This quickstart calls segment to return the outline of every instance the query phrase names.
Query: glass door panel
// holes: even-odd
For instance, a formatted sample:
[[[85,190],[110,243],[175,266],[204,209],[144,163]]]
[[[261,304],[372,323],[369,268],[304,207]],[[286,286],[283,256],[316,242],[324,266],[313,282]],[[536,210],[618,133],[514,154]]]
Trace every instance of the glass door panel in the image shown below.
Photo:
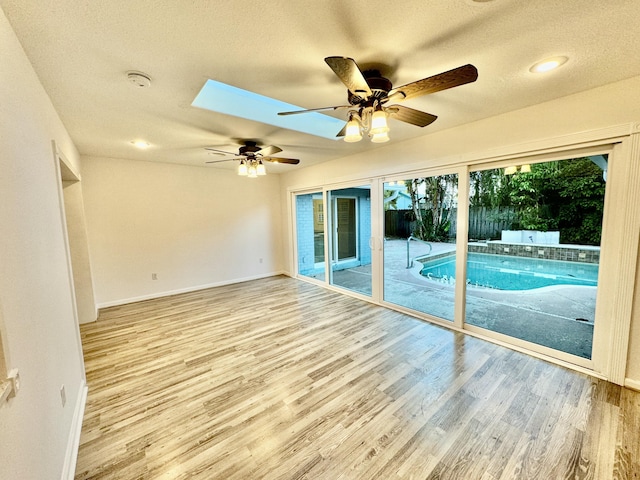
[[[465,323],[587,359],[591,359],[593,335],[607,164],[607,156],[596,156],[471,172],[470,176],[468,256]]]
[[[383,297],[385,301],[450,321],[454,321],[455,289],[457,190],[458,178],[457,173],[437,176],[414,178],[384,184],[384,243],[383,252],[384,262]]]
[[[327,199],[330,215],[329,237],[331,244],[331,268],[330,283],[371,297],[372,289],[371,258],[371,249],[369,244],[371,236],[371,190],[369,185],[356,187],[332,190],[328,192]]]
[[[335,258],[340,261],[357,257],[357,245],[356,247],[357,235],[356,198],[347,198],[337,197],[335,200],[335,208],[336,216],[335,220],[336,228],[336,240],[334,245],[336,252]]]
[[[313,193],[296,195],[295,199],[296,215],[297,258],[298,274],[321,280],[325,280],[325,239],[324,204],[322,191]]]

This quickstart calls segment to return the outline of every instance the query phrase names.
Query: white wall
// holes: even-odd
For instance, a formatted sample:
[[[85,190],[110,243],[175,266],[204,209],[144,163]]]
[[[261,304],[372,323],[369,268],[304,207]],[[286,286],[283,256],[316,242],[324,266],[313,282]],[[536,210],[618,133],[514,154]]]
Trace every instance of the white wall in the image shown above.
[[[75,317],[62,217],[59,184],[51,141],[55,140],[70,162],[79,169],[78,154],[4,15],[0,10],[0,227],[0,306],[3,318],[2,337],[5,342],[8,368],[19,368],[22,386],[16,396],[0,407],[0,477],[4,479],[36,480],[60,478],[73,448],[67,446],[75,435],[84,388],[84,373],[78,329]],[[59,390],[63,384],[66,390],[67,404],[63,407]]]
[[[80,181],[71,182],[67,181],[63,183],[63,192],[67,230],[71,257],[77,311],[79,323],[88,323],[96,320],[98,314],[95,302],[86,230],[82,185]]]
[[[636,124],[640,119],[640,76],[542,104],[435,133],[404,142],[391,142],[368,152],[288,173],[281,178],[283,217],[288,215],[287,204],[289,190],[369,177],[463,162],[473,159],[493,157],[505,151],[505,147],[514,151],[526,151],[529,146],[551,138],[558,146],[563,144],[564,139],[590,131],[604,129],[624,124]],[[629,385],[640,388],[640,305],[636,305],[631,322],[631,334],[626,376]],[[614,208],[612,212],[619,224],[633,199]],[[638,193],[640,185],[630,185],[631,177],[622,179],[624,191]],[[283,225],[286,251],[292,250],[288,225],[286,221]],[[295,268],[287,255],[285,265],[287,272],[293,274]],[[640,162],[636,148],[631,157],[633,162]],[[616,232],[616,241],[622,242],[624,233]],[[622,261],[635,263],[637,255],[633,253],[631,258]],[[639,274],[635,291],[640,291]],[[640,299],[636,293],[636,304]]]
[[[279,175],[269,175],[255,179],[240,177],[231,170],[104,158],[82,157],[82,182],[95,293],[98,306],[119,304],[134,300],[278,274],[283,270],[279,184]],[[157,274],[157,280],[152,280],[152,273]]]

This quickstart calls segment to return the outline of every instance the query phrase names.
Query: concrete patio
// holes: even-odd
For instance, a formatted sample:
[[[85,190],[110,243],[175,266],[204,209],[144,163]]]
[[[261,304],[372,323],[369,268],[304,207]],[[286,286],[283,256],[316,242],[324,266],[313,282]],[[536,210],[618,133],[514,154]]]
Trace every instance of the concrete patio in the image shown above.
[[[471,286],[467,286],[466,323],[586,358],[591,358],[596,287],[558,286],[519,291],[507,291]],[[391,303],[447,320],[453,321],[454,303],[454,284],[425,278],[420,274],[421,262],[413,262],[413,268],[407,268],[407,240],[386,240],[384,244],[384,300]],[[335,271],[333,277],[335,285],[369,295],[371,294],[371,272],[370,265],[345,270]],[[410,245],[410,257],[414,258],[429,254],[430,257],[449,252],[455,252],[455,245],[448,243],[431,243],[431,252],[427,244],[412,241]]]

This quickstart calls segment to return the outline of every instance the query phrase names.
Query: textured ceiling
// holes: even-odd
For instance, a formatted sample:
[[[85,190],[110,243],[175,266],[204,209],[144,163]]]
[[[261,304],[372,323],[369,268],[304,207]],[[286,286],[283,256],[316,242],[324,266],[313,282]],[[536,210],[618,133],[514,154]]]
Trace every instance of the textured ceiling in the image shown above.
[[[528,106],[640,74],[639,0],[586,1],[582,0],[499,0],[476,2],[469,0],[409,0],[392,2],[375,0],[216,0],[107,0],[0,0],[1,5],[59,114],[81,154],[198,165],[212,159],[202,147],[209,146],[235,152],[238,139],[254,139],[265,145],[277,145],[283,149],[282,156],[302,159],[301,166],[268,165],[270,172],[282,172],[377,147],[366,140],[352,145],[191,107],[191,103],[208,78],[308,108],[345,104],[347,90],[323,61],[326,56],[354,57],[362,68],[377,66],[398,86],[472,62],[479,70],[478,82],[403,102],[407,106],[437,115],[439,120],[423,129],[391,120],[391,143]],[[547,74],[531,74],[528,69],[534,62],[555,55],[567,55],[570,59],[562,68]],[[143,71],[152,78],[151,88],[139,89],[127,82],[126,71]],[[146,139],[152,146],[143,152],[130,145],[133,139]],[[231,161],[208,168],[232,168]],[[331,113],[342,119],[344,112]]]

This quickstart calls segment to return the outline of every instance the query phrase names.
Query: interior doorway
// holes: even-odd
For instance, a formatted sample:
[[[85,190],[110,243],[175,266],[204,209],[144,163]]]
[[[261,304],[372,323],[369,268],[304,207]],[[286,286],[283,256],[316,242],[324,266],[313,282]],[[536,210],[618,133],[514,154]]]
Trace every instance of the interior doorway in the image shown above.
[[[77,319],[79,323],[86,323],[96,321],[98,314],[96,307],[90,261],[81,182],[79,173],[74,170],[70,163],[62,153],[58,151],[54,142],[54,149],[55,159],[59,173],[61,204],[61,217],[66,230],[66,239],[68,247],[70,267],[72,276],[71,282],[75,299]]]

